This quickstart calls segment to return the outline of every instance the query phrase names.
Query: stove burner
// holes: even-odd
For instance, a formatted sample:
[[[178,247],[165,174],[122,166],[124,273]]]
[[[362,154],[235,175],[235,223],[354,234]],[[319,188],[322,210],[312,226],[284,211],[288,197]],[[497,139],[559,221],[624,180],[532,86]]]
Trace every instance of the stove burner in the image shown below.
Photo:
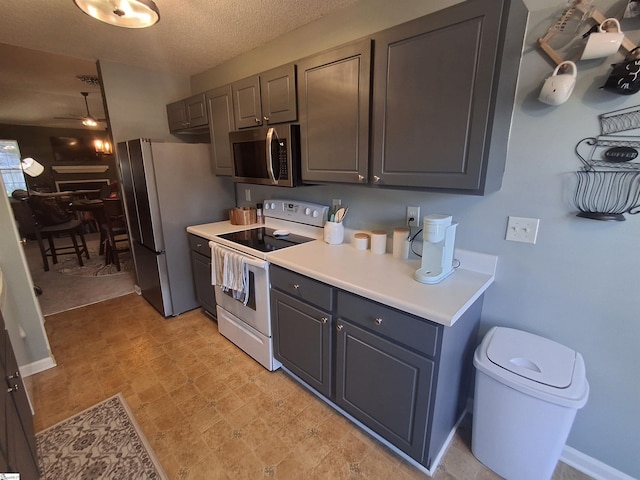
[[[290,234],[285,230],[275,230],[271,228],[260,227],[252,229],[224,234],[219,237],[245,246],[263,252],[269,252],[315,240],[314,239],[294,234]],[[282,236],[282,232],[287,232],[286,236]]]

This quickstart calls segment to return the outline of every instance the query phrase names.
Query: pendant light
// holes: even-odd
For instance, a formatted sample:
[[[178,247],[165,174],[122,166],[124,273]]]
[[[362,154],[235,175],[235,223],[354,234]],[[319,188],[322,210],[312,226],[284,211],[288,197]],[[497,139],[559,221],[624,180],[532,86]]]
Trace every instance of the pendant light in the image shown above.
[[[117,26],[129,28],[144,28],[152,26],[159,21],[160,17],[159,11],[153,0],[73,0],[77,7],[89,16],[106,23]]]
[[[88,126],[93,127],[97,126],[98,124],[97,120],[90,114],[88,104],[87,97],[89,93],[87,92],[81,92],[81,93],[84,97],[85,104],[86,108],[86,116],[82,119],[82,123],[84,126]]]

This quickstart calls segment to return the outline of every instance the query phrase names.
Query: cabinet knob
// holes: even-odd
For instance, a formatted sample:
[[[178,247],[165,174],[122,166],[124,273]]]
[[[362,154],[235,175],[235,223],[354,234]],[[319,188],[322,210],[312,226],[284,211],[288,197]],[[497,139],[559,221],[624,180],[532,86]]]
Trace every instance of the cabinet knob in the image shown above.
[[[328,320],[328,318],[326,317],[322,317],[321,320],[320,320],[322,324],[326,324]]]
[[[12,393],[19,390],[19,388],[18,384],[14,384],[14,385],[7,389],[7,393]]]
[[[254,119],[256,124],[260,124],[261,122],[260,118],[255,117],[257,118]]]
[[[373,182],[375,183],[379,183],[381,181],[381,177],[377,176],[373,176]]]
[[[299,288],[299,284],[294,284],[292,285],[295,290],[298,290]]]
[[[269,121],[269,117],[265,116],[264,115],[263,119],[266,123],[267,122]]]
[[[358,181],[360,182],[364,182],[365,178],[363,175],[358,175]]]
[[[197,243],[196,245],[199,249],[200,247],[201,249],[202,245],[201,243]]]
[[[19,378],[20,376],[20,375],[19,371],[16,371],[16,372],[12,374],[7,377],[8,380],[15,379]]]
[[[377,317],[374,321],[375,325],[381,325],[383,320],[381,319],[383,318]]]
[[[336,331],[342,331],[343,329],[343,325],[339,325],[341,324],[337,325],[336,329],[338,330]]]

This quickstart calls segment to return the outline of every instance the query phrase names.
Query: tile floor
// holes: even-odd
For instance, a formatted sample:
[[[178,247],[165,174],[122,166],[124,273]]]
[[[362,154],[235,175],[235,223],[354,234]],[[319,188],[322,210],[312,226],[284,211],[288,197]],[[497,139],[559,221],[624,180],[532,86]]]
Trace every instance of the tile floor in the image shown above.
[[[164,319],[138,295],[132,294],[47,317],[46,326],[57,367],[26,378],[36,413],[34,420],[37,432],[120,391],[124,395],[170,478],[177,480],[251,479],[424,479],[429,478],[346,420],[282,372],[268,372],[218,333],[216,323],[198,309],[173,319]],[[499,478],[476,460],[470,452],[470,429],[467,422],[455,438],[433,478],[440,480],[487,480]],[[553,479],[581,480],[589,478],[560,462]]]

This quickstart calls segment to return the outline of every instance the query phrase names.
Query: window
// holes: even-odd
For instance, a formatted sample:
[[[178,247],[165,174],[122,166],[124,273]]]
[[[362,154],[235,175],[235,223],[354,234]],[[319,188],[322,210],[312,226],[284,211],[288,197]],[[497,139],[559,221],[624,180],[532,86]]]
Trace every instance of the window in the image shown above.
[[[21,160],[19,148],[17,142],[13,140],[0,140],[0,171],[7,195],[10,196],[13,191],[17,189],[21,189],[26,190],[27,188],[23,172],[21,168]]]

